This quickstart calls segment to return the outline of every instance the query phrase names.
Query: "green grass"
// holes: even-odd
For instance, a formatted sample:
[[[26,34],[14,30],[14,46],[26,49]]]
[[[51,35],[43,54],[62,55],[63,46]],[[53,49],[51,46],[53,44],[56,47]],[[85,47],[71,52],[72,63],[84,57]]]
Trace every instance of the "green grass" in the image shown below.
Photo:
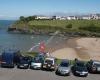
[[[63,20],[33,20],[35,21],[31,21],[30,20],[29,25],[40,25],[40,26],[42,25],[45,26],[43,25],[48,26],[53,26],[51,27],[55,26],[60,27],[64,27],[65,26],[67,21]]]
[[[62,59],[56,59],[56,63],[59,64],[61,63]],[[73,65],[75,62],[75,60],[70,60],[70,64]],[[86,63],[87,63],[87,61],[83,61]]]
[[[82,26],[86,26],[90,24],[93,24],[99,27],[100,27],[100,20],[32,20],[34,21],[30,21],[27,23],[21,21],[17,21],[14,26],[19,27],[25,27],[26,24],[30,26],[34,26],[32,27],[37,26],[47,26],[56,27],[54,26],[59,27],[66,28],[67,25],[72,24],[72,29],[77,29]],[[29,26],[29,28],[30,28],[30,27]]]
[[[81,26],[85,26],[90,24],[94,24],[99,27],[100,27],[100,20],[36,20],[32,21],[29,21],[29,25],[38,25],[42,26],[40,25],[53,26],[51,27],[56,26],[65,28],[68,24],[72,24],[73,28],[76,29]]]
[[[39,52],[23,52],[20,54],[27,56],[35,57],[38,53]]]
[[[80,35],[87,36],[91,35],[92,36],[96,36],[100,37],[100,20],[36,20],[25,22],[18,20],[20,21],[14,22],[16,23],[11,26],[18,28],[16,29],[25,29],[25,28],[29,30],[30,34],[32,31],[33,30],[39,32],[49,33],[50,32],[54,32],[58,30],[62,33],[67,32],[78,32],[83,33],[79,35],[82,36]]]
[[[61,59],[56,59],[56,63],[59,64],[61,63]]]

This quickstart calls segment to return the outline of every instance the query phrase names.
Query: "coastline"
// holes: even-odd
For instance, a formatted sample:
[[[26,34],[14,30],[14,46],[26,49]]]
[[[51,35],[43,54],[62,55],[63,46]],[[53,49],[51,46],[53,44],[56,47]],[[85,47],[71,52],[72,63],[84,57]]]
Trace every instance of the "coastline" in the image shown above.
[[[74,32],[70,32],[68,33],[63,34],[61,33],[57,34],[57,35],[50,43],[46,45],[46,52],[50,52],[52,56],[53,56],[60,59],[68,59],[72,60],[76,58],[80,59],[81,60],[88,60],[92,59],[96,60],[100,60],[100,50],[98,49],[99,50],[94,50],[94,48],[90,49],[88,48],[91,47],[91,46],[97,48],[98,48],[98,46],[100,47],[100,45],[99,45],[97,46],[93,46],[99,44],[100,43],[95,40],[98,39],[94,36],[90,36],[92,35],[86,37],[85,35],[85,37],[80,35],[81,33]],[[48,34],[44,33],[42,34],[42,33],[40,34],[40,32],[38,33],[32,33],[38,35],[45,35],[44,34],[52,36],[54,34],[52,33],[52,35],[50,35],[51,33],[46,33]],[[27,35],[27,31],[24,33],[22,34],[25,34],[26,33]],[[84,45],[85,43],[86,45],[85,47]],[[93,44],[95,45],[90,45]],[[89,46],[90,47],[86,47],[88,46]],[[89,43],[90,42],[92,43]]]

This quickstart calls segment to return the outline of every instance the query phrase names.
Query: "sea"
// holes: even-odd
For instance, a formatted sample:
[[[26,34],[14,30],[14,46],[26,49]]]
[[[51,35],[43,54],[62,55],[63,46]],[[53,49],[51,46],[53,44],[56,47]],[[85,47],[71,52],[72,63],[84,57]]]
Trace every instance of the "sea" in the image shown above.
[[[47,35],[34,35],[30,34],[32,35],[28,34],[16,34],[18,33],[14,34],[16,33],[11,33],[7,32],[8,27],[14,23],[16,21],[14,20],[0,20],[0,55],[4,50],[9,49],[18,49],[23,52],[27,52],[31,47],[36,45],[43,41],[46,41],[51,37]],[[33,51],[35,51],[34,49]]]

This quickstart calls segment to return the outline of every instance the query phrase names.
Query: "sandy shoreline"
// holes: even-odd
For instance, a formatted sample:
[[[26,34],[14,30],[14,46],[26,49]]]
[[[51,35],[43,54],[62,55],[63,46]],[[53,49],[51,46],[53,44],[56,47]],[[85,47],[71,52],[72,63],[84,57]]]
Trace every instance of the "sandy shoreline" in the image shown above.
[[[74,38],[70,39],[66,38],[57,38],[59,39],[55,39],[51,42],[53,43],[49,43],[46,50],[50,52],[52,56],[57,57],[55,58],[66,59],[71,59],[72,60],[76,58],[83,60],[88,60],[92,59],[96,60],[100,60],[100,38]]]

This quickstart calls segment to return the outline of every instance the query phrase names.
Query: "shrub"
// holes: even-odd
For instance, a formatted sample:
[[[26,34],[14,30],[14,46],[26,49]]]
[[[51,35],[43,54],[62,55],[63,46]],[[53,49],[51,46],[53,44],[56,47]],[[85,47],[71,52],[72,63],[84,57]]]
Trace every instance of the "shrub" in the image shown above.
[[[66,24],[66,28],[72,28],[72,24],[68,24],[67,26]]]
[[[96,32],[99,33],[100,31],[100,27],[93,25],[95,24],[90,24],[90,25],[79,27],[80,30],[84,30],[92,32]]]

